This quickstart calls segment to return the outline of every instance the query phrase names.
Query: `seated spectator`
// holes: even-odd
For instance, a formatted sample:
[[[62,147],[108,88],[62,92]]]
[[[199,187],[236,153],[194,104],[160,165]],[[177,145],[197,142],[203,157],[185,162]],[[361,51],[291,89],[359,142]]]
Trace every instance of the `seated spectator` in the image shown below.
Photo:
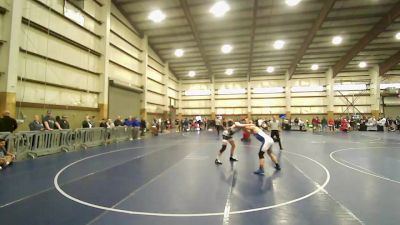
[[[70,125],[68,121],[67,120],[68,117],[65,115],[63,115],[59,123],[60,123],[60,127],[63,129],[70,129]]]
[[[17,121],[14,118],[10,117],[10,112],[6,110],[6,111],[3,112],[2,116],[4,117],[0,118],[0,132],[9,132],[11,133],[15,131],[18,127]]]
[[[34,115],[34,119],[29,125],[30,131],[43,131],[44,129],[43,123],[40,120],[40,116],[38,115]]]
[[[8,166],[8,165],[12,165],[12,164],[15,159],[15,155],[11,153],[8,152],[5,146],[6,146],[6,142],[5,139],[0,139],[0,170]]]

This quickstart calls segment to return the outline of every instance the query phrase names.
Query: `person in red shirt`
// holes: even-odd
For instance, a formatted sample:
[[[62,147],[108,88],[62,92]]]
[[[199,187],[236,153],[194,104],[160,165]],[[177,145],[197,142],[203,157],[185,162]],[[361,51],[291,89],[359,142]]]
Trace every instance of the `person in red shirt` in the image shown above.
[[[346,118],[344,117],[342,117],[341,121],[341,125],[340,127],[341,131],[346,132],[348,132],[348,122]]]
[[[328,121],[328,126],[330,131],[334,132],[334,127],[335,123],[333,118],[329,118]]]

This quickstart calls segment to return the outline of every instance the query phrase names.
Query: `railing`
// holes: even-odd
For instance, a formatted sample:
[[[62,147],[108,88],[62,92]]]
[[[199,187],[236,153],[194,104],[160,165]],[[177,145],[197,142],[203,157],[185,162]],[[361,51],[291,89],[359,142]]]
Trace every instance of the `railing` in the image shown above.
[[[18,160],[30,158],[35,158],[40,156],[62,152],[66,152],[98,146],[124,141],[131,139],[135,132],[131,131],[135,128],[125,127],[116,127],[114,128],[85,128],[73,130],[34,131],[10,133],[6,132],[0,132],[0,138],[6,139],[7,145],[7,150],[15,154]]]

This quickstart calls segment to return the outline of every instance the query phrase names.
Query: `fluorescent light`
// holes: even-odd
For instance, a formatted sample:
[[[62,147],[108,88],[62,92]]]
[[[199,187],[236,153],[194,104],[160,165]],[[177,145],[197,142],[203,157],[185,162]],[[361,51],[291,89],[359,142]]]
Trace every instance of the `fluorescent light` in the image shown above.
[[[188,96],[207,96],[211,95],[211,90],[187,90],[186,92],[185,90],[185,95]]]
[[[380,84],[380,89],[395,88],[396,88],[400,89],[400,83],[388,83],[386,84]]]
[[[234,69],[226,69],[225,74],[228,75],[232,75],[234,71]]]
[[[319,65],[318,64],[314,64],[311,66],[311,70],[315,71],[319,69]]]
[[[361,62],[360,62],[358,66],[361,68],[366,68],[367,67],[367,63],[363,61]]]
[[[219,89],[218,92],[219,95],[231,95],[240,94],[244,94],[246,93],[246,89],[242,88],[238,88],[234,89]]]
[[[275,69],[273,66],[268,66],[266,70],[268,73],[273,73]]]
[[[278,40],[274,42],[273,47],[276,49],[282,49],[284,47],[285,43],[286,42],[282,40]]]
[[[324,87],[322,86],[295,86],[291,88],[291,92],[322,92],[324,89]]]
[[[182,49],[176,49],[174,54],[175,54],[176,57],[182,57],[184,54],[184,50]]]
[[[341,36],[334,36],[332,39],[332,44],[336,45],[340,45],[342,43],[343,39]]]
[[[265,87],[267,88],[261,87],[263,88],[255,88],[253,89],[253,93],[258,94],[266,94],[281,93],[285,92],[285,89],[282,87]]]
[[[230,6],[224,1],[218,1],[220,2],[216,2],[210,9],[209,12],[213,14],[216,17],[223,17],[227,11],[228,12],[230,10]]]
[[[233,48],[232,45],[226,44],[225,44],[221,47],[221,51],[225,54],[227,54],[231,52]]]
[[[196,72],[194,71],[189,71],[188,76],[191,77],[195,77],[196,76]]]
[[[396,39],[399,40],[400,40],[400,32],[397,32],[395,36]]]
[[[148,16],[148,19],[152,20],[153,22],[158,23],[162,21],[166,18],[166,15],[160,10],[155,10],[151,12],[150,12]]]
[[[301,2],[301,0],[285,0],[286,4],[289,6],[295,6]]]
[[[367,89],[367,85],[365,84],[336,84],[333,86],[333,90],[338,91],[358,91],[365,90]]]

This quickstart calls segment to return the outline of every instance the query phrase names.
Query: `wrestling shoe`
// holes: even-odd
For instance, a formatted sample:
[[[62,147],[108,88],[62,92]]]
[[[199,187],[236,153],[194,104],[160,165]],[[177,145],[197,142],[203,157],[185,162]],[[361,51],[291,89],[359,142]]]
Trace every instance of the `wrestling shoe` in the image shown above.
[[[254,174],[262,176],[264,176],[264,174],[265,174],[263,169],[259,169],[256,171],[254,171]]]
[[[215,164],[218,165],[222,165],[222,163],[219,159],[215,159]]]
[[[238,159],[233,157],[231,157],[228,159],[232,162],[234,162],[238,161]]]
[[[276,164],[274,168],[279,171],[280,169],[281,171],[281,168],[279,164]]]

